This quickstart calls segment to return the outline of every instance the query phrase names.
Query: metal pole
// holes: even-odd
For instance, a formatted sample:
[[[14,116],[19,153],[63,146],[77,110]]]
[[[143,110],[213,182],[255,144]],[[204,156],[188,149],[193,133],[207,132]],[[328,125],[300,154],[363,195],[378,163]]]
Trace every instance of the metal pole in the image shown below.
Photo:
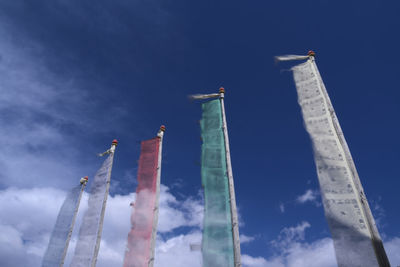
[[[77,214],[83,192],[86,185],[86,182],[85,182],[83,183],[82,184],[81,189],[76,206],[73,217],[72,221],[67,238],[63,253],[60,264],[60,267],[63,267],[69,244],[72,234],[74,226],[76,219]]]
[[[101,213],[100,218],[99,226],[98,230],[96,243],[93,257],[91,267],[95,267],[96,265],[98,253],[99,251],[101,238],[105,212],[106,204],[109,192],[110,183],[113,160],[115,149],[117,145],[117,141],[115,140],[114,140],[111,147],[109,151],[110,151],[111,163],[112,161],[111,166],[110,166],[106,183],[106,189]]]
[[[158,221],[159,205],[160,184],[161,172],[162,150],[162,146],[163,138],[165,130],[165,127],[166,126],[162,125],[157,135],[158,138],[160,138],[158,156],[157,176],[156,185],[156,197],[154,211],[154,218],[153,223],[151,240],[150,253],[150,257],[148,265],[149,267],[153,267],[154,263],[155,245],[157,230]]]
[[[339,123],[335,112],[326,89],[323,87],[318,79],[318,70],[316,65],[314,56],[315,54],[309,55],[309,59],[311,63],[312,69],[317,80],[318,86],[323,94],[327,104],[334,128],[340,143],[343,149],[346,162],[352,174],[351,176],[353,184],[357,190],[357,199],[361,206],[364,217],[371,236],[371,240],[376,256],[378,262],[380,267],[390,267],[390,264],[383,246],[383,244],[378,231],[367,200],[357,171],[352,157],[350,151]]]
[[[234,251],[234,267],[241,267],[240,239],[239,241],[239,229],[236,204],[234,185],[231,161],[228,135],[226,118],[224,104],[224,96],[225,90],[221,87],[219,91],[219,95],[220,99],[222,116],[223,125],[223,129],[225,144],[226,159],[228,180],[229,185],[230,201],[231,212],[232,222],[232,228]]]

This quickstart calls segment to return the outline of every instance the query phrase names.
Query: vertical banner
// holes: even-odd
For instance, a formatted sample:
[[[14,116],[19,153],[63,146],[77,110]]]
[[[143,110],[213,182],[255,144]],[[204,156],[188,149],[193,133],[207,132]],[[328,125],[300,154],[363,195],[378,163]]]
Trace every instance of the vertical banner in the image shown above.
[[[60,210],[52,233],[49,242],[48,247],[43,258],[42,267],[59,267],[63,265],[64,258],[69,244],[69,238],[72,232],[72,230],[76,213],[79,206],[80,199],[84,186],[83,184],[73,187],[67,195],[65,200]]]
[[[78,240],[70,267],[94,267],[96,264],[97,256],[102,230],[102,225],[109,188],[114,153],[111,153],[104,162],[100,169],[97,172],[92,182],[88,203],[88,208],[83,217],[82,224],[80,228]]]
[[[219,98],[202,104],[203,113],[201,123],[202,138],[203,142],[202,147],[202,151],[201,174],[205,197],[205,208],[203,232],[202,246],[203,262],[203,267],[229,267],[234,266],[234,255],[232,231],[232,223],[229,196],[229,187],[227,173],[227,168],[224,139],[221,109],[221,104]]]
[[[127,248],[125,255],[123,266],[126,267],[148,267],[152,260],[151,257],[153,255],[152,236],[154,225],[158,211],[156,208],[159,190],[157,190],[157,172],[159,161],[159,152],[161,137],[157,137],[149,140],[143,141],[142,140],[137,179],[138,181],[138,186],[136,190],[136,198],[131,217],[131,229],[128,235]]]
[[[301,107],[306,129],[312,141],[315,161],[325,213],[333,238],[337,261],[340,267],[385,266],[390,266],[365,196],[353,161],[328,95],[313,58],[312,57],[306,62],[293,67],[293,73],[298,95],[298,102]]]

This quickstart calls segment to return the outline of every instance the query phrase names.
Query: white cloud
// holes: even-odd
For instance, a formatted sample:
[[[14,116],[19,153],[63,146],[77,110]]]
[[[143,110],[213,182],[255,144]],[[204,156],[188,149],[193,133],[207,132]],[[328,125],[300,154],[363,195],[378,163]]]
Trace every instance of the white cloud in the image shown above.
[[[65,196],[65,191],[49,188],[43,188],[23,189],[10,188],[0,191],[0,213],[8,216],[2,216],[0,222],[0,266],[14,266],[18,267],[29,266],[40,266],[41,260],[47,246],[48,240],[56,219],[57,214]],[[190,244],[201,244],[201,230],[198,223],[202,220],[201,204],[199,200],[178,201],[169,191],[167,187],[162,186],[159,225],[163,231],[157,235],[156,260],[155,267],[172,266],[176,267],[201,266],[201,251],[190,251]],[[276,252],[272,257],[253,256],[246,254],[242,255],[243,267],[317,267],[322,266],[331,267],[336,266],[333,244],[331,238],[324,238],[310,242],[305,242],[306,230],[312,226],[306,221],[290,227],[284,227],[277,238],[270,243]],[[126,243],[127,234],[130,228],[129,220],[131,209],[129,204],[135,197],[135,193],[128,195],[120,195],[110,196],[108,201],[98,262],[98,267],[121,266]],[[395,266],[400,264],[398,253],[400,249],[400,238],[396,237],[385,241],[385,247],[392,264]],[[69,265],[74,250],[81,217],[87,207],[87,193],[83,198],[74,233],[69,249],[65,266]],[[183,226],[193,226],[185,233],[176,235],[173,231]],[[251,242],[255,238],[241,234],[241,242]],[[170,224],[171,214],[180,220],[176,223]]]
[[[270,242],[275,247],[280,250],[284,250],[294,242],[304,240],[305,236],[305,230],[312,226],[307,222],[303,222],[298,225],[294,227],[286,227],[282,229],[277,239]]]
[[[247,255],[242,256],[243,267],[279,267],[283,266],[290,267],[318,267],[322,266],[327,267],[336,267],[337,265],[332,238],[327,237],[310,242],[305,242],[305,231],[312,226],[307,222],[302,222],[295,226],[283,228],[277,238],[271,242],[272,247],[278,252],[270,258],[254,257]],[[400,237],[395,237],[385,241],[384,246],[392,266],[400,266],[400,255],[398,252],[400,249]]]
[[[274,258],[270,260],[268,260],[262,257],[252,257],[248,255],[242,255],[242,258],[241,256],[243,267],[283,267],[285,266],[281,260],[283,259],[278,258]]]
[[[287,247],[285,256],[286,266],[291,267],[318,267],[322,266],[327,267],[336,267],[337,265],[335,256],[334,252],[333,243],[332,239],[328,238],[324,238],[311,243],[305,243],[295,242],[291,244]]]
[[[332,240],[329,238],[324,238],[310,243],[294,241],[285,244],[286,246],[276,255],[270,258],[254,257],[247,255],[242,255],[242,262],[244,267],[316,267],[337,267]]]
[[[0,219],[0,266],[39,266],[44,253],[60,207],[66,195],[64,191],[51,188],[38,188],[26,189],[8,188],[0,192],[0,214],[8,214]],[[199,262],[199,252],[190,252],[189,244],[201,244],[201,236],[199,224],[202,220],[202,209],[200,201],[192,199],[183,201],[179,201],[171,194],[166,186],[162,186],[160,198],[159,226],[160,232],[157,239],[157,257],[156,266],[164,266],[166,260],[170,260],[172,265],[168,266],[184,266],[191,261]],[[125,249],[127,235],[130,228],[130,217],[131,211],[130,202],[135,199],[135,193],[128,195],[121,195],[109,196],[106,210],[102,238],[97,267],[121,266]],[[82,216],[87,208],[88,195],[85,193],[82,199],[77,221],[67,255],[66,266],[70,263],[73,253]],[[172,231],[183,226],[191,226],[192,231],[182,235],[174,236]],[[162,233],[168,233],[173,237],[164,238]],[[189,251],[186,255],[179,256],[181,251]],[[172,264],[176,262],[183,265]]]
[[[284,267],[282,266],[291,267],[318,267],[322,266],[327,267],[336,267],[337,265],[334,252],[333,243],[330,238],[323,238],[310,243],[305,242],[305,230],[312,226],[307,222],[302,222],[295,226],[283,228],[277,238],[269,243],[277,252],[275,255],[269,258],[256,257],[252,257],[248,255],[243,255],[243,263],[244,267]]]
[[[296,200],[297,203],[303,204],[307,202],[311,202],[318,206],[322,205],[321,204],[317,199],[319,194],[319,191],[318,190],[314,190],[308,189],[304,194],[297,197]]]
[[[394,237],[394,238],[386,240],[384,243],[384,245],[387,255],[392,266],[400,266],[400,252],[399,254],[400,248],[400,238],[398,237]]]
[[[189,198],[184,201],[178,201],[175,196],[170,193],[168,186],[161,185],[160,192],[160,201],[159,222],[158,231],[162,233],[171,231],[177,228],[184,226],[201,227],[203,219],[203,206],[200,200],[196,200],[192,198]]]
[[[240,238],[239,236],[240,242],[241,244],[248,243],[249,243],[255,240],[255,237],[251,236],[243,235],[245,234],[240,234]]]
[[[2,214],[0,224],[0,266],[37,266],[41,263],[41,258],[45,250],[50,235],[51,229],[54,223],[60,206],[65,195],[63,191],[47,188],[25,190],[27,189],[20,189],[10,188],[0,192],[0,214]]]
[[[195,231],[185,235],[179,235],[165,240],[158,236],[157,241],[157,246],[155,256],[155,267],[163,267],[167,266],[186,267],[188,266],[193,267],[198,267],[202,266],[202,259],[200,251],[190,251],[190,244],[200,244],[202,235],[200,231]]]

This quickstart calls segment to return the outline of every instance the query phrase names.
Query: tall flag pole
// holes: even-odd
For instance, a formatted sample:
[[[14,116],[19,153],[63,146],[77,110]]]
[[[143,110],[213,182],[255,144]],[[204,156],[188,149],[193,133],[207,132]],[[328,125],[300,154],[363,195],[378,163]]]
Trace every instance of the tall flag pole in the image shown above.
[[[72,188],[67,195],[62,206],[60,210],[51,236],[49,242],[48,247],[43,258],[42,267],[63,267],[65,258],[67,252],[70,240],[74,226],[78,209],[80,204],[81,197],[85,187],[88,180],[87,176],[80,179],[80,184]]]
[[[192,95],[191,99],[200,99],[219,98],[202,104],[203,114],[201,122],[203,146],[202,147],[202,184],[204,188],[205,200],[205,210],[202,245],[203,263],[203,267],[228,267],[232,266],[237,267],[241,267],[240,250],[240,245],[237,212],[233,179],[228,136],[224,104],[224,96],[225,92],[224,88],[220,88],[219,93],[215,94]]]
[[[130,203],[133,208],[131,219],[131,229],[128,234],[127,247],[125,253],[123,267],[153,267],[154,263],[154,257],[158,218],[161,171],[162,149],[163,138],[166,127],[162,125],[156,137],[149,140],[142,141],[137,178],[138,182],[138,186],[136,190],[136,199],[135,203]]]
[[[154,212],[154,217],[152,230],[151,247],[151,255],[150,260],[149,267],[153,267],[154,265],[154,260],[155,248],[157,229],[158,222],[159,206],[160,183],[161,175],[162,150],[162,146],[164,133],[166,129],[164,125],[162,125],[159,130],[157,136],[160,139],[159,144],[158,159],[157,170],[156,191],[156,198]]]
[[[105,210],[109,191],[112,167],[115,149],[118,143],[118,140],[113,140],[111,147],[103,153],[99,154],[99,156],[109,155],[108,156],[94,177],[91,187],[88,203],[88,208],[83,217],[82,224],[80,228],[78,240],[70,267],[95,267],[96,265],[98,253],[100,246]]]
[[[225,112],[224,101],[225,90],[221,87],[219,90],[220,96],[221,107],[223,126],[224,137],[227,168],[228,180],[229,184],[230,202],[232,222],[233,235],[234,249],[234,259],[235,267],[240,267],[241,265],[240,241],[239,236],[239,229],[236,204],[234,185],[232,170],[229,142],[226,118]]]
[[[390,265],[361,183],[352,157],[335,112],[315,62],[315,53],[311,50],[306,57],[293,55],[276,57],[277,61],[298,60],[308,60],[292,68],[298,95],[298,101],[301,108],[305,125],[313,144],[314,156],[325,213],[333,238],[337,261],[339,266],[375,266],[386,267]]]

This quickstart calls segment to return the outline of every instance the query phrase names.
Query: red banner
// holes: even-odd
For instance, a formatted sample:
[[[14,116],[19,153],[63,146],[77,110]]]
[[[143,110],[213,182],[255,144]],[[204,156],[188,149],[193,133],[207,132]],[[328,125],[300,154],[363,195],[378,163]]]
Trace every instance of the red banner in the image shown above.
[[[137,176],[138,184],[136,191],[136,200],[133,206],[133,211],[131,217],[131,230],[128,235],[127,250],[125,253],[124,263],[123,267],[148,267],[148,263],[150,259],[151,251],[151,238],[155,212],[157,184],[157,173],[158,161],[160,138],[157,137],[149,140],[142,141],[141,146],[141,151]]]

